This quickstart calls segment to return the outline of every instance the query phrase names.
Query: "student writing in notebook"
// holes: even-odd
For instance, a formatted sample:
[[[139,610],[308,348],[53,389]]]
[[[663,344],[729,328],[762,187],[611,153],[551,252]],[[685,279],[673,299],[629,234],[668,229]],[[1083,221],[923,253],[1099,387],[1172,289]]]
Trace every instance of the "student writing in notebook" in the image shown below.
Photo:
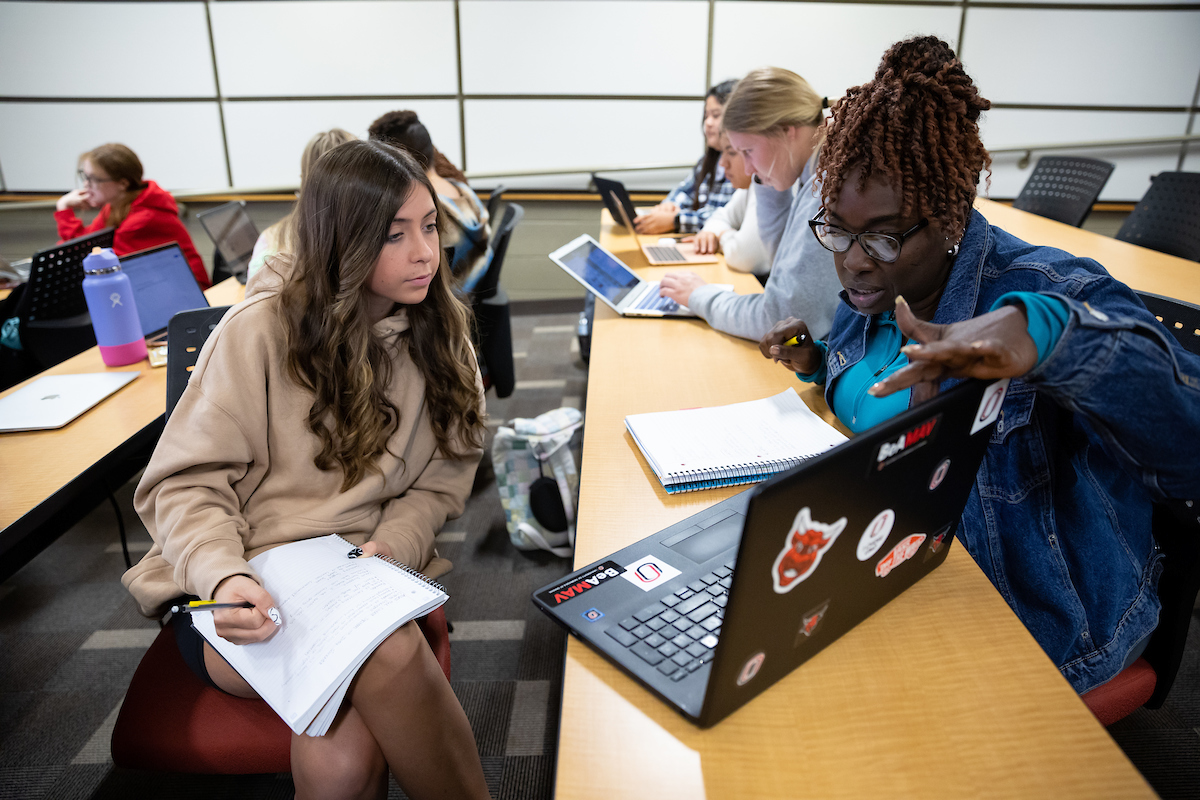
[[[435,553],[434,536],[446,521],[462,513],[482,451],[484,398],[469,336],[468,310],[454,295],[440,239],[442,219],[433,188],[416,162],[402,151],[381,143],[352,141],[330,151],[315,164],[299,201],[291,268],[265,271],[256,291],[228,312],[208,339],[182,398],[170,418],[135,494],[135,505],[154,541],[151,552],[122,578],[145,614],[156,617],[181,596],[252,602],[255,608],[213,611],[218,635],[238,645],[269,639],[276,628],[269,615],[276,601],[262,588],[247,560],[275,545],[337,533],[369,554],[380,553],[436,578],[450,566]],[[291,761],[298,797],[385,797],[389,769],[411,798],[488,796],[470,725],[418,627],[410,622],[389,637],[365,660],[328,735],[292,737]],[[237,696],[255,696],[251,687],[180,619],[175,625],[181,653],[200,679]]]
[[[824,206],[813,218],[810,235],[832,251],[843,291],[832,331],[822,340],[788,347],[787,340],[808,332],[803,320],[784,320],[763,339],[759,348],[807,381],[822,382],[829,407],[856,432],[888,418],[936,392],[949,377],[1013,378],[956,535],[1073,687],[1081,694],[1111,679],[1140,655],[1157,623],[1160,556],[1151,533],[1151,503],[1200,494],[1193,444],[1200,436],[1200,358],[1189,353],[1149,314],[1134,293],[1093,261],[1024,242],[993,226],[973,206],[977,182],[991,161],[979,135],[978,116],[989,107],[949,46],[933,36],[895,44],[885,55],[872,82],[851,89],[834,110],[819,165]]]
[[[725,205],[731,199],[734,189],[719,163],[720,155],[719,135],[725,103],[737,82],[729,80],[711,87],[706,95],[702,128],[706,146],[705,153],[697,163],[692,173],[673,189],[663,201],[648,212],[638,216],[634,223],[637,233],[648,234],[693,232],[699,230],[715,211]]]
[[[692,237],[684,237],[683,242],[694,241],[697,253],[706,254],[721,252],[724,256],[726,265],[735,270],[752,273],[763,278],[770,272],[771,256],[763,243],[758,231],[757,206],[749,173],[745,171],[743,155],[729,143],[727,132],[722,131],[719,142],[721,151],[720,165],[736,190],[728,204],[714,212],[699,233]]]
[[[807,234],[807,220],[820,208],[816,164],[821,145],[824,101],[800,75],[778,67],[754,70],[739,82],[726,107],[723,124],[731,144],[742,153],[746,170],[760,182],[753,187],[756,197],[759,232],[766,247],[775,251],[771,273],[762,293],[741,295],[708,284],[693,271],[669,273],[662,278],[662,293],[704,318],[713,328],[743,338],[758,340],[780,319],[792,314],[804,317],[815,335],[824,335],[832,321],[839,288],[831,254]]]

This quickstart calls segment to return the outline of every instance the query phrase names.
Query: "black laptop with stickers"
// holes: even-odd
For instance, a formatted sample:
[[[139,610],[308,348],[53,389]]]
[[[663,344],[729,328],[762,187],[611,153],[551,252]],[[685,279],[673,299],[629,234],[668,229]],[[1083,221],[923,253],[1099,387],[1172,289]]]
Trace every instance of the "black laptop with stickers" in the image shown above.
[[[534,592],[533,601],[538,607],[698,725],[711,726],[765,690],[900,594],[944,561],[1005,396],[1008,380],[992,382],[968,381],[861,434],[794,469],[732,497]]]

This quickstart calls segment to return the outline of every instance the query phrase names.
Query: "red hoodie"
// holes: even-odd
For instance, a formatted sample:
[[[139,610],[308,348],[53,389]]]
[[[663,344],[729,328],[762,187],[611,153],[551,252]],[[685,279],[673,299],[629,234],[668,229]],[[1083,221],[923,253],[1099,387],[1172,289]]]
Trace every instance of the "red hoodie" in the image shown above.
[[[113,251],[119,256],[172,242],[179,244],[201,289],[208,289],[211,285],[204,264],[178,214],[178,207],[173,197],[151,180],[145,186],[132,203],[129,213],[115,230]],[[105,204],[91,225],[85,228],[72,209],[56,211],[55,216],[61,242],[91,233],[106,227],[110,206]]]

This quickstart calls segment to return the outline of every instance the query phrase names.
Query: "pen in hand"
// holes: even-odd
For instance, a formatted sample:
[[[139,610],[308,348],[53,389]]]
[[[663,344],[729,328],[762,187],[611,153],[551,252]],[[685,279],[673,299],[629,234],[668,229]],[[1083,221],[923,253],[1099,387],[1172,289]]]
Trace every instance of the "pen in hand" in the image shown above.
[[[172,614],[193,613],[199,611],[209,611],[232,608],[255,608],[254,604],[248,601],[236,602],[198,601],[193,601],[183,605],[172,605],[171,610]]]
[[[794,336],[785,341],[782,345],[789,347],[795,347],[803,344],[807,338],[807,334],[799,334],[798,336]]]

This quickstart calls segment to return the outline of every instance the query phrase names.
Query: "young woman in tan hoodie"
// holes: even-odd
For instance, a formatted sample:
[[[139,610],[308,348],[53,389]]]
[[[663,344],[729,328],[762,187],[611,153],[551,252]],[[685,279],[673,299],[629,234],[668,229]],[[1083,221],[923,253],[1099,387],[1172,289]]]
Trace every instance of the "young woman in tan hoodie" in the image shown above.
[[[468,310],[454,296],[438,233],[443,221],[431,184],[410,156],[386,144],[354,141],[333,149],[317,162],[298,204],[295,248],[286,266],[270,271],[279,280],[262,282],[251,297],[229,311],[211,335],[135,494],[135,505],[156,544],[123,579],[146,615],[158,616],[181,595],[254,603],[255,608],[214,611],[217,634],[239,645],[264,640],[276,631],[269,615],[275,604],[246,561],[271,546],[337,532],[369,554],[381,553],[436,577],[449,567],[434,551],[434,536],[447,519],[461,515],[482,450],[484,424],[481,385],[468,334]],[[384,641],[363,665],[331,730],[323,738],[293,735],[291,753],[297,797],[385,798],[389,769],[410,797],[487,797],[486,785],[469,723],[417,626],[410,622]],[[175,624],[182,654],[201,678],[231,694],[254,697],[254,690],[188,625]]]

